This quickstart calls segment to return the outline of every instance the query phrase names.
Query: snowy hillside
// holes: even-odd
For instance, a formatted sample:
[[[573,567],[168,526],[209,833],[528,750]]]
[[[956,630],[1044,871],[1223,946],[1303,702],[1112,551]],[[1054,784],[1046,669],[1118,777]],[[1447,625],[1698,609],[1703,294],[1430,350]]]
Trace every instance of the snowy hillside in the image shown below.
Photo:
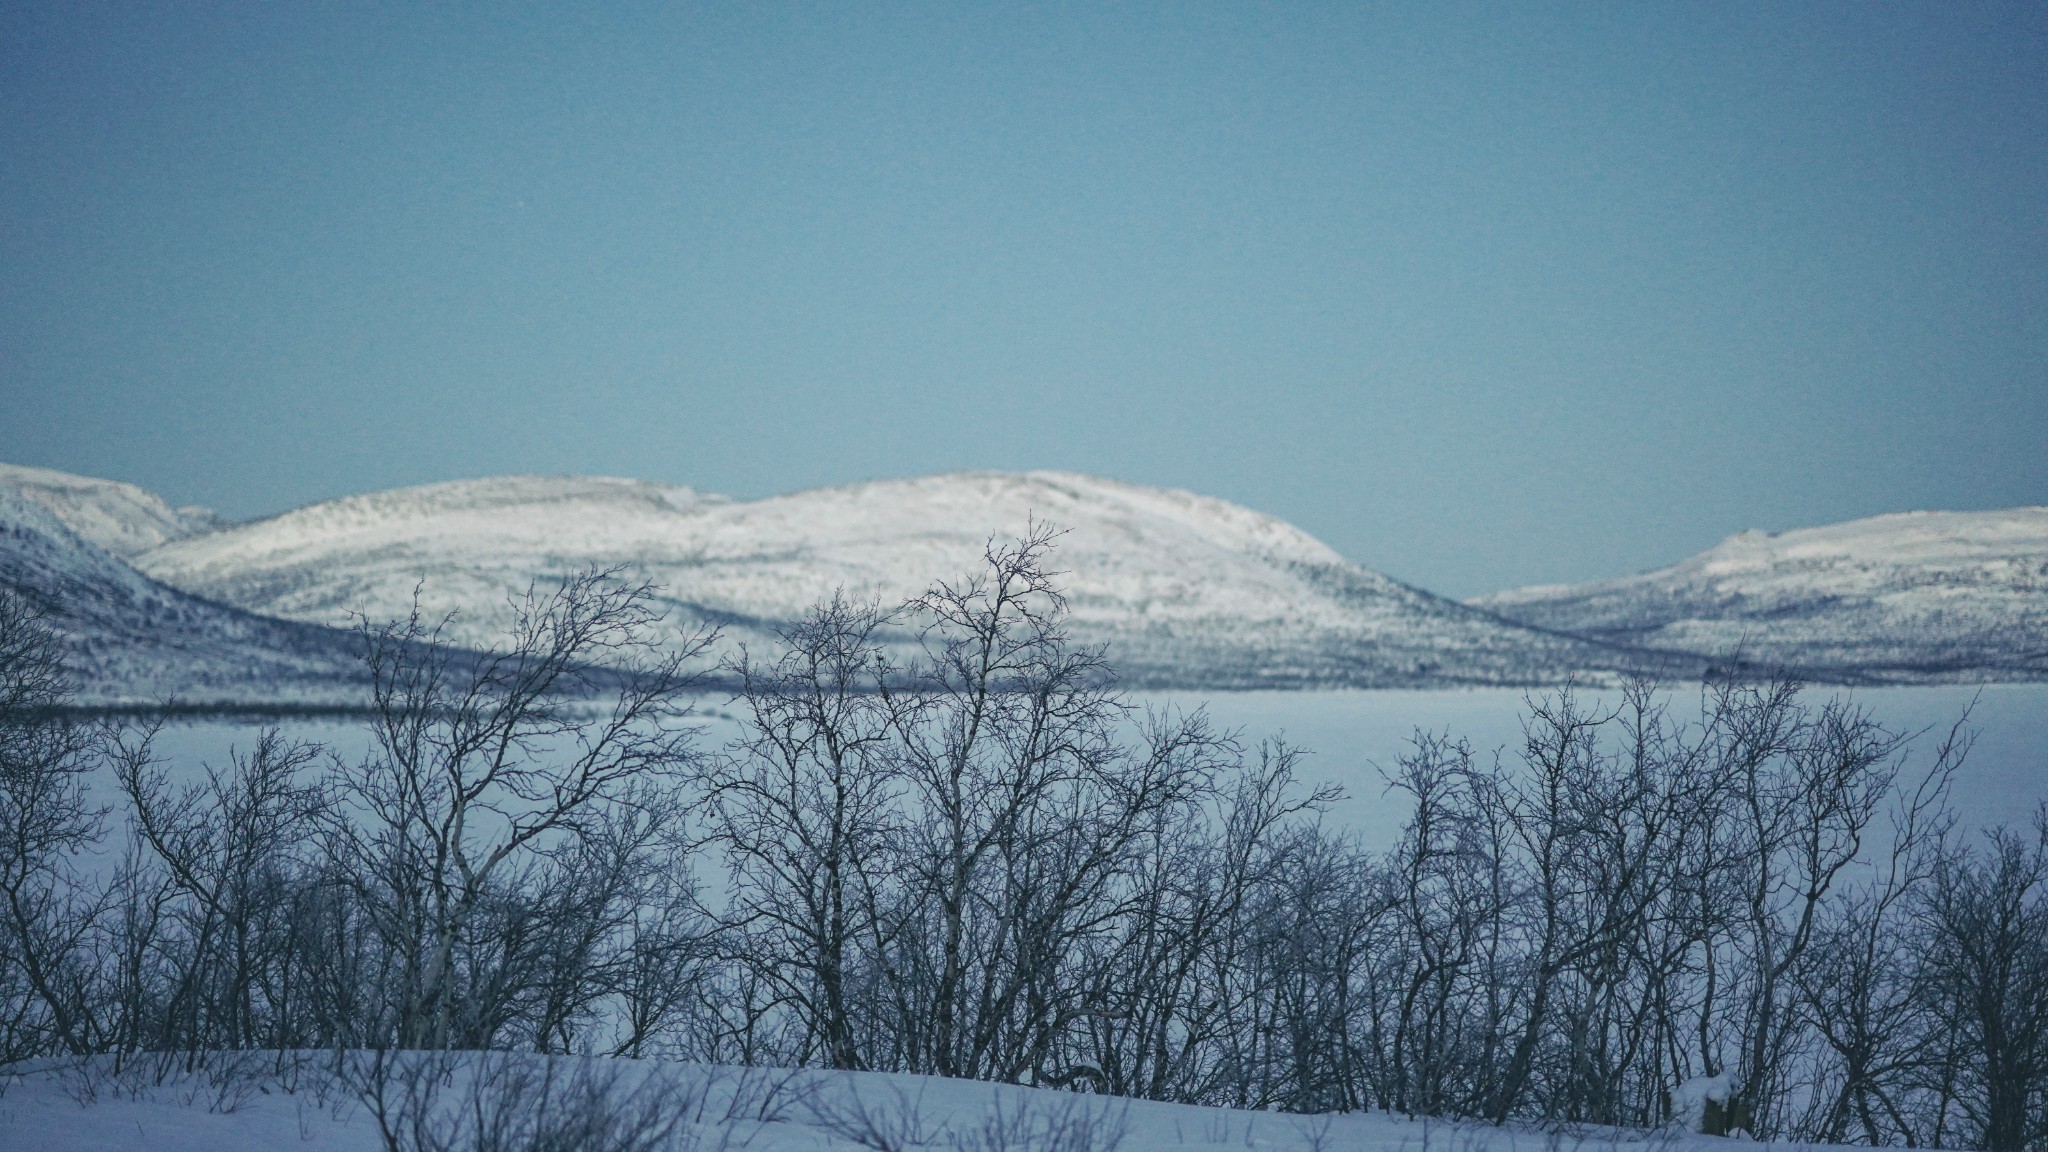
[[[1109,642],[1112,659],[1133,684],[1180,687],[1525,683],[1554,680],[1571,670],[1608,669],[1655,660],[1512,625],[1357,567],[1285,522],[1213,498],[1068,474],[973,472],[869,483],[740,502],[634,480],[512,477],[446,483],[347,498],[161,545],[135,557],[139,568],[165,583],[255,612],[318,623],[343,623],[353,611],[380,618],[404,614],[418,585],[433,613],[460,610],[454,641],[484,644],[503,626],[506,600],[538,581],[593,565],[619,565],[664,587],[677,622],[716,621],[732,641],[761,647],[775,626],[838,589],[892,603],[973,568],[988,537],[1020,534],[1033,518],[1068,530],[1055,557],[1072,601],[1074,630],[1083,640]]]
[[[208,509],[195,507],[173,508],[156,495],[135,485],[38,468],[0,464],[0,489],[8,489],[48,509],[77,535],[117,556],[131,556],[172,540],[211,530],[219,525],[218,517]]]
[[[1479,1122],[1458,1123],[1377,1112],[1308,1115],[1132,1100],[966,1080],[864,1072],[792,1071],[519,1054],[493,1057],[486,1090],[474,1093],[461,1055],[447,1084],[424,1092],[389,1088],[389,1118],[401,1148],[445,1147],[634,1149],[655,1152],[749,1149],[759,1152],[851,1152],[884,1148],[910,1152],[1151,1152],[1168,1149],[1208,1149],[1217,1152],[1316,1152],[1335,1148],[1427,1152],[1433,1145],[1468,1152],[1508,1152],[1536,1146],[1561,1152],[1705,1152],[1730,1142],[1680,1131],[1641,1132],[1599,1128],[1545,1133]],[[159,1082],[146,1058],[120,1073],[102,1059],[74,1069],[59,1065],[0,1080],[0,1152],[149,1149],[153,1152],[245,1152],[289,1148],[361,1152],[386,1150],[374,1109],[355,1093],[300,1072],[285,1092],[278,1077],[261,1074],[267,1058],[251,1053],[249,1072],[229,1076],[171,1073]],[[429,1115],[421,1141],[410,1120]]]
[[[1752,664],[1797,667],[1820,679],[1886,681],[2048,679],[2048,506],[1975,513],[1911,512],[1775,534],[1745,532],[1679,564],[1636,576],[1581,585],[1524,588],[1476,600],[1471,604],[1523,622],[1621,643],[1680,650],[1720,660],[1739,655]]]
[[[48,506],[0,482],[0,584],[25,595],[47,610],[70,646],[69,665],[85,705],[145,704],[167,699],[194,706],[333,705],[362,699],[361,674],[347,636],[334,630],[266,618],[201,600],[146,578],[108,550],[70,528]],[[69,508],[109,539],[135,541],[165,522],[155,500],[100,500],[89,490]]]
[[[1752,664],[1793,666],[1821,680],[1906,682],[2048,678],[2048,508],[1985,513],[1909,513],[1774,535],[1744,533],[1697,557],[1652,573],[1580,586],[1526,588],[1458,605],[1358,567],[1285,522],[1212,498],[1064,473],[961,473],[829,488],[745,502],[630,479],[505,477],[430,485],[328,501],[250,524],[221,526],[203,509],[174,509],[139,487],[43,470],[0,466],[10,580],[100,589],[64,609],[92,622],[77,641],[108,696],[145,697],[176,681],[224,692],[233,680],[328,701],[354,690],[312,686],[334,662],[331,633],[266,623],[216,606],[323,626],[402,615],[419,585],[429,612],[459,611],[452,640],[489,644],[505,622],[507,601],[530,584],[594,565],[618,565],[665,588],[678,629],[713,621],[734,645],[772,646],[774,628],[837,589],[891,603],[973,568],[988,537],[1018,534],[1034,518],[1067,529],[1057,554],[1079,639],[1104,643],[1133,686],[1183,689],[1527,684],[1628,668],[1681,677],[1739,653]],[[279,680],[227,668],[298,668]],[[164,632],[159,620],[186,620],[189,634]],[[246,640],[265,656],[223,655]]]

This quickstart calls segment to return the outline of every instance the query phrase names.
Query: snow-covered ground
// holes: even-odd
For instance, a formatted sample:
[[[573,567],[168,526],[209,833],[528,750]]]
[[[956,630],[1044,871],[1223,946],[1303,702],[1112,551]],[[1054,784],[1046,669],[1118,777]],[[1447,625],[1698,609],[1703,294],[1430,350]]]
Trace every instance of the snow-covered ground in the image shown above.
[[[627,1117],[680,1117],[669,1142],[643,1145],[646,1150],[817,1152],[865,1148],[875,1152],[1147,1152],[1157,1149],[1211,1149],[1217,1152],[1323,1152],[1340,1148],[1382,1152],[1617,1152],[1628,1148],[1675,1152],[1728,1146],[1728,1141],[1674,1130],[1647,1133],[1605,1129],[1552,1133],[1361,1112],[1315,1116],[1134,1101],[958,1080],[869,1073],[783,1072],[643,1062],[521,1056],[491,1058],[492,1082],[514,1088],[486,1098],[510,1100],[513,1122],[534,1122],[533,1107],[547,1098],[573,1102],[581,1085],[601,1083]],[[385,1147],[373,1109],[351,1092],[302,1072],[288,1093],[275,1078],[252,1071],[240,1077],[172,1076],[160,1084],[148,1073],[117,1074],[102,1068],[37,1072],[13,1081],[0,1099],[0,1150],[30,1152],[264,1152],[300,1148],[315,1152],[381,1152]],[[462,1122],[470,1057],[464,1057],[435,1106],[444,1132]],[[590,1136],[547,1146],[608,1152],[606,1144]],[[553,1063],[553,1095],[543,1081]]]

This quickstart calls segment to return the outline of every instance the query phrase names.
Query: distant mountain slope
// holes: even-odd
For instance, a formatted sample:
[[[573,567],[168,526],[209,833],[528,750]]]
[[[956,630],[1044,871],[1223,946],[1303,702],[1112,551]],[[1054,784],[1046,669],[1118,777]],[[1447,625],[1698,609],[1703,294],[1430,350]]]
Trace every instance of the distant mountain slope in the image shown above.
[[[79,703],[90,705],[152,704],[168,699],[199,707],[320,706],[356,704],[367,698],[362,673],[348,636],[331,629],[262,617],[205,601],[150,580],[104,548],[76,532],[43,503],[0,479],[0,584],[44,607],[69,644],[69,668],[80,689]],[[88,498],[70,506],[87,518],[101,515],[102,507]],[[117,540],[137,537],[115,521],[108,531]],[[150,523],[147,502],[141,503],[143,525]]]
[[[1656,646],[1721,659],[1740,655],[1747,663],[1801,668],[1824,680],[2048,679],[2048,507],[1977,513],[1911,512],[1775,534],[1744,532],[1689,560],[1641,575],[1580,585],[1524,588],[1469,602],[1513,620],[1625,644]]]
[[[1079,638],[1110,643],[1112,659],[1133,684],[1180,687],[1530,683],[1555,680],[1570,671],[1660,662],[1658,658],[1519,627],[1357,567],[1289,524],[1219,500],[1071,474],[970,472],[822,489],[742,503],[628,479],[511,477],[437,484],[338,500],[158,546],[135,558],[140,568],[166,583],[256,612],[314,622],[342,623],[352,611],[385,618],[405,612],[418,585],[431,612],[460,610],[452,640],[470,645],[486,641],[503,625],[505,601],[529,584],[592,565],[620,565],[665,587],[679,622],[716,621],[734,643],[771,644],[771,629],[837,589],[892,602],[973,568],[988,537],[1019,533],[1033,517],[1069,530],[1057,553]]]
[[[211,530],[221,523],[209,509],[194,507],[172,508],[156,495],[135,485],[38,468],[0,464],[0,489],[9,489],[49,510],[78,536],[120,557],[131,556],[176,539]]]

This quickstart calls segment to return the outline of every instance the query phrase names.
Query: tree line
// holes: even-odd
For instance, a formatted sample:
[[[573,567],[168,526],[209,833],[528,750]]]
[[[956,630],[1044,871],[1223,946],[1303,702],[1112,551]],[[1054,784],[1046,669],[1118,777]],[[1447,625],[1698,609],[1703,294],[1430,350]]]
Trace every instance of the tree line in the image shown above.
[[[516,1050],[929,1073],[1192,1103],[1316,1112],[1362,1109],[1546,1124],[1673,1125],[1797,1140],[2018,1150],[2048,1139],[2048,826],[1958,829],[1946,793],[1968,747],[1963,724],[1920,752],[1853,701],[1817,701],[1788,679],[1705,683],[1696,709],[1644,682],[1599,697],[1566,688],[1531,698],[1521,746],[1488,756],[1448,734],[1422,733],[1386,774],[1391,797],[1411,810],[1397,844],[1375,851],[1324,818],[1337,793],[1305,783],[1300,750],[1274,738],[1251,745],[1197,713],[1141,710],[1117,690],[1104,653],[1070,638],[1048,530],[990,546],[978,572],[892,607],[834,597],[785,630],[777,650],[729,660],[741,736],[712,747],[689,715],[713,636],[663,637],[654,588],[593,571],[529,593],[500,649],[480,656],[439,646],[437,622],[419,617],[359,628],[372,686],[368,752],[352,758],[273,729],[225,763],[180,772],[156,755],[151,726],[86,722],[68,711],[59,637],[30,599],[0,594],[0,1067],[37,1057],[144,1053],[192,1063],[220,1050]]]

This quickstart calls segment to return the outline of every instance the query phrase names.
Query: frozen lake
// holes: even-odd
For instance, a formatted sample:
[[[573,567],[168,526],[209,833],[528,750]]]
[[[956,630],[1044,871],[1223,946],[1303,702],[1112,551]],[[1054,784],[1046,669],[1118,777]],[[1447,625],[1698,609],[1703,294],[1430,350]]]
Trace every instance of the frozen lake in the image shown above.
[[[1305,778],[1339,784],[1347,795],[1331,818],[1358,831],[1369,843],[1386,844],[1397,832],[1405,811],[1385,797],[1380,769],[1394,764],[1418,729],[1464,736],[1482,754],[1498,748],[1511,758],[1521,741],[1522,690],[1276,692],[1135,695],[1138,704],[1204,707],[1221,726],[1239,730],[1247,743],[1278,733],[1313,753],[1305,760]],[[1914,742],[1914,763],[1924,762],[1954,719],[1975,701],[1970,720],[1978,741],[1957,783],[1956,806],[1967,827],[2026,821],[2037,804],[2048,799],[2048,685],[1809,690],[1809,701],[1840,694],[1868,706],[1890,729],[1926,733]],[[199,721],[170,725],[159,738],[159,751],[183,767],[224,760],[229,747],[252,745],[259,727],[251,724]],[[360,728],[349,722],[319,721],[285,724],[291,734],[330,744],[344,755],[359,756],[366,744]],[[727,740],[733,733],[733,714],[722,697],[701,703],[707,743]],[[1692,697],[1681,690],[1673,701],[1673,713],[1682,718],[1692,709]]]
[[[1510,760],[1522,743],[1523,691],[1487,689],[1434,691],[1255,692],[1206,696],[1209,713],[1223,724],[1243,729],[1246,739],[1277,732],[1314,752],[1303,772],[1308,778],[1339,783],[1348,797],[1332,816],[1357,829],[1369,841],[1381,845],[1396,837],[1406,809],[1386,801],[1380,766],[1391,768],[1417,729],[1466,737],[1478,754],[1501,748]],[[2037,803],[2048,800],[2048,684],[1864,689],[1808,689],[1805,699],[1813,703],[1838,695],[1865,705],[1890,730],[1925,734],[1914,741],[1911,764],[1923,763],[1966,707],[1978,740],[1957,782],[1955,805],[1965,827],[2027,821]],[[1696,713],[1697,688],[1674,692],[1671,714],[1679,720]]]

